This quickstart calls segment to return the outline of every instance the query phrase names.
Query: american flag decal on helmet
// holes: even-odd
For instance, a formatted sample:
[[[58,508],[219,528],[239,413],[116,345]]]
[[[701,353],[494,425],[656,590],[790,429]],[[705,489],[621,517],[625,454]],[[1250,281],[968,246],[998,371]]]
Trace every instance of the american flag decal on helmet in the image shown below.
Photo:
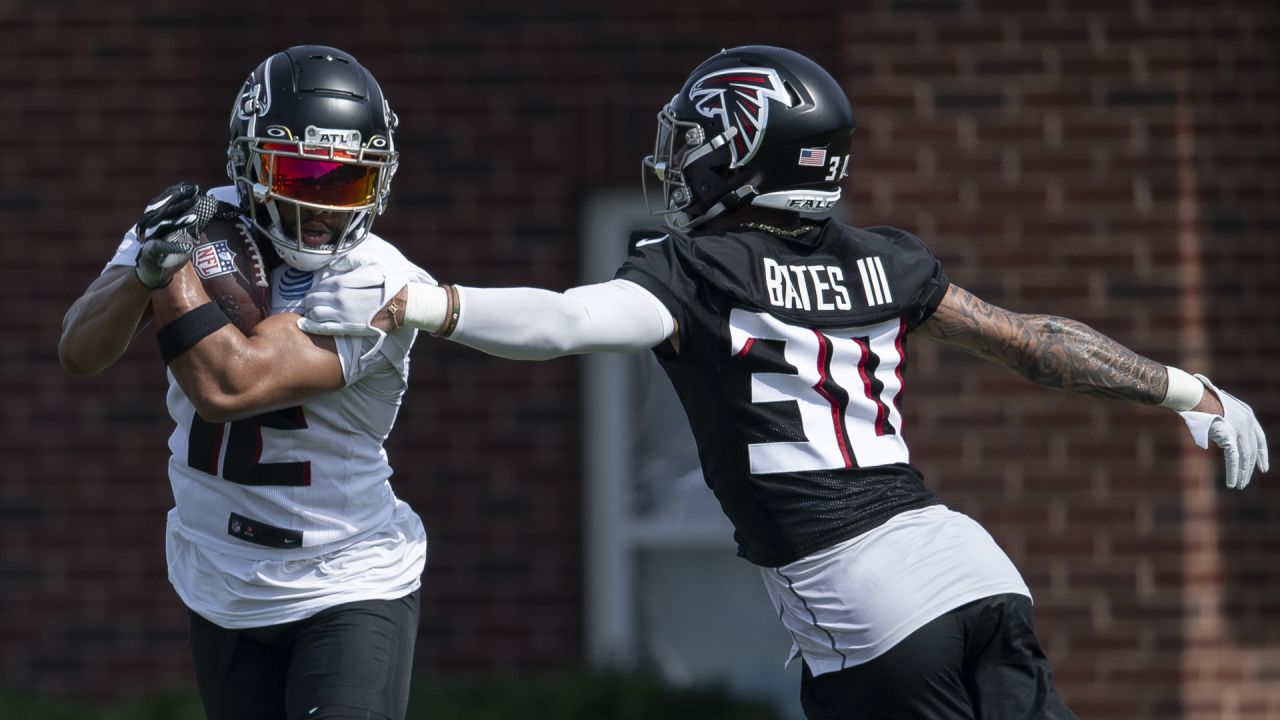
[[[799,158],[798,165],[803,166],[811,166],[820,167],[826,164],[826,150],[823,148],[801,148]]]
[[[767,128],[769,113],[769,100],[774,100],[790,108],[793,102],[776,71],[769,68],[736,68],[714,72],[704,76],[694,83],[689,92],[689,97],[699,113],[708,118],[719,119],[726,134],[736,130],[729,144],[731,155],[730,168],[741,167],[751,160],[756,153]]]

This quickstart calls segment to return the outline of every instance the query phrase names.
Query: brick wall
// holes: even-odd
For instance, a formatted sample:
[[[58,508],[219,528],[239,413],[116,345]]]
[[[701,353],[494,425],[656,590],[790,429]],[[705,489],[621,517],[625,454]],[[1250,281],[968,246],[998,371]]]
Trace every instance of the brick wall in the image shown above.
[[[132,5],[8,2],[0,12],[0,80],[10,101],[0,106],[0,212],[8,254],[0,296],[12,324],[0,351],[0,589],[0,684],[103,698],[191,683],[182,608],[164,578],[163,516],[171,501],[162,462],[167,432],[161,371],[148,332],[115,368],[93,379],[70,380],[58,369],[55,350],[60,315],[98,270],[147,197],[179,178],[221,184],[227,109],[244,75],[273,49],[304,41],[348,48],[376,73],[402,121],[402,163],[390,211],[377,229],[438,276],[464,284],[570,286],[577,273],[577,213],[593,188],[634,187],[657,109],[698,61],[717,48],[757,40],[793,46],[828,66],[845,82],[860,122],[849,189],[855,222],[900,224],[927,239],[958,283],[1009,309],[1074,316],[1155,358],[1206,371],[1256,407],[1265,425],[1280,434],[1280,385],[1266,370],[1277,348],[1280,125],[1280,14],[1266,2],[1239,2],[886,0],[862,3],[644,4],[437,2],[423,8],[313,1],[288,12],[245,1],[205,7],[160,0]],[[1280,714],[1280,495],[1266,476],[1244,494],[1223,491],[1216,462],[1191,447],[1174,415],[1040,390],[997,368],[916,342],[909,424],[916,459],[947,500],[979,518],[1012,554],[1036,594],[1038,624],[1065,695],[1082,718],[1265,718]],[[523,673],[582,660],[582,578],[576,360],[523,365],[487,358],[450,344],[424,341],[415,352],[412,389],[389,447],[399,492],[425,517],[432,538],[419,657],[423,671]]]

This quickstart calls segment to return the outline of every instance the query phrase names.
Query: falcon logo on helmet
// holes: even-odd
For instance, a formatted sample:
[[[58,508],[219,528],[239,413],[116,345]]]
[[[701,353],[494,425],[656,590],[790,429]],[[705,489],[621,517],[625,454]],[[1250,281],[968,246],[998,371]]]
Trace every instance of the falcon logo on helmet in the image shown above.
[[[270,74],[271,58],[265,62],[265,71],[262,78],[255,72],[250,74],[243,85],[237,101],[233,106],[233,119],[248,120],[257,116],[266,114],[271,108],[272,99],[270,86],[265,80]]]
[[[695,82],[689,91],[689,98],[702,116],[720,120],[727,140],[730,136],[731,169],[741,167],[750,161],[760,147],[767,127],[769,115],[769,100],[775,100],[790,108],[792,101],[777,72],[768,68],[733,68],[710,73]]]

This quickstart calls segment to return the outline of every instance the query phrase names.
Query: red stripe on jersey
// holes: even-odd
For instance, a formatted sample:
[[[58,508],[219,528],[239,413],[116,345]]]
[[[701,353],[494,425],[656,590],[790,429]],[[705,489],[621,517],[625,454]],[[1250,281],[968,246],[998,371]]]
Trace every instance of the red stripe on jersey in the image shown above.
[[[254,433],[253,438],[254,444],[250,462],[249,464],[255,466],[260,464],[263,448],[263,441],[261,429],[259,428],[257,432]]]
[[[812,387],[830,404],[833,426],[845,469],[853,467],[853,462],[849,451],[844,428],[841,410],[837,402],[824,387],[828,379],[827,367],[828,349],[828,340],[823,334],[816,330],[812,330],[817,337],[818,343],[818,349],[817,368],[819,376],[818,382]]]
[[[899,383],[899,388],[892,401],[901,414],[902,406],[902,397],[905,390],[905,382],[903,374],[903,367],[906,362],[904,343],[906,332],[906,316],[900,316],[898,333],[895,338],[895,347],[898,357],[898,361],[894,371]],[[905,420],[900,416],[899,425]],[[902,433],[902,428],[898,427],[898,432]]]
[[[202,468],[210,475],[219,476],[219,465],[221,457],[224,434],[227,424],[225,423],[220,423],[215,425],[216,429],[213,438],[211,448],[211,455],[209,459],[209,463],[206,468]]]
[[[871,351],[868,342],[861,338],[852,338],[862,352],[858,365],[858,372],[863,384],[865,396],[876,406],[875,432],[877,436],[883,436],[886,411],[884,404],[874,395],[871,381],[866,365],[871,355]]]
[[[749,337],[740,351],[734,356],[737,358],[742,358],[746,357],[754,345],[755,339],[754,337]]]

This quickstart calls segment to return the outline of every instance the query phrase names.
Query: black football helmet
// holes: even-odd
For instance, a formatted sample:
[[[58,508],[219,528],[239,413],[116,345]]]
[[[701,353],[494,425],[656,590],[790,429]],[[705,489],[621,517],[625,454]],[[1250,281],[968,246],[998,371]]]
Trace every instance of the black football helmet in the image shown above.
[[[799,53],[778,47],[755,45],[724,50],[700,64],[658,116],[658,129],[653,154],[644,158],[646,204],[650,171],[662,185],[663,206],[650,212],[663,215],[672,227],[686,230],[746,204],[799,212],[827,212],[841,197],[840,180],[846,175],[855,122],[848,99],[839,84],[825,69]]]
[[[251,73],[238,94],[231,112],[227,171],[253,224],[269,236],[282,259],[296,269],[316,270],[352,249],[366,237],[376,216],[383,213],[399,158],[392,138],[398,122],[373,75],[346,52],[330,47],[310,45],[293,47],[268,57]],[[323,214],[325,230],[313,220],[304,223],[303,209]]]

